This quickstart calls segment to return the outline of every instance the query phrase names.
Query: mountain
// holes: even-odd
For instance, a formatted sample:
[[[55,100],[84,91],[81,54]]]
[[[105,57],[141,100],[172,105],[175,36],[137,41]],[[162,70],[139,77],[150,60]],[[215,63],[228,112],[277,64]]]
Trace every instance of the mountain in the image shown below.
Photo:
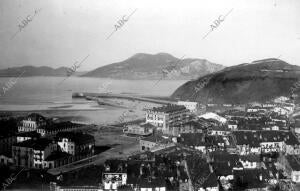
[[[159,53],[154,55],[142,53],[139,53],[123,61],[103,66],[96,69],[83,75],[85,77],[91,77],[125,79],[186,79],[195,79],[199,77],[213,72],[218,71],[224,68],[224,66],[212,63],[204,59],[200,59],[184,58],[180,59],[166,53]]]
[[[43,66],[41,67],[27,66],[23,66],[21,67],[14,67],[0,70],[0,77],[14,77],[21,76],[25,77],[36,76],[67,76],[68,67],[62,67],[55,69],[54,69],[50,67]],[[79,73],[75,72],[74,75],[81,75],[84,73]]]
[[[170,97],[174,99],[199,101],[206,103],[245,103],[255,101],[265,101],[280,96],[290,96],[293,85],[298,87],[294,93],[300,95],[300,89],[299,85],[300,75],[300,67],[295,65],[291,65],[279,59],[271,58],[269,59],[265,59],[226,68],[220,71],[201,77],[196,80],[188,81],[177,89]],[[298,82],[298,85],[294,85]]]

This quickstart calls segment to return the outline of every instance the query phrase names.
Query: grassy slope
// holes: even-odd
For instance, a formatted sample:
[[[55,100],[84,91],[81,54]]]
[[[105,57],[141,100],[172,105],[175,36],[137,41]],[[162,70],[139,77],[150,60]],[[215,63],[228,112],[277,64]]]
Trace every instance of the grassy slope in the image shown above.
[[[203,102],[232,103],[245,103],[251,101],[264,101],[279,96],[290,96],[290,89],[294,83],[300,80],[300,67],[298,66],[290,65],[280,60],[263,60],[257,63],[246,64],[225,68],[224,70],[205,76],[193,81],[189,81],[180,87],[172,94],[172,98],[195,100]],[[195,90],[198,83],[199,91]],[[205,83],[205,79],[208,79],[207,83]]]

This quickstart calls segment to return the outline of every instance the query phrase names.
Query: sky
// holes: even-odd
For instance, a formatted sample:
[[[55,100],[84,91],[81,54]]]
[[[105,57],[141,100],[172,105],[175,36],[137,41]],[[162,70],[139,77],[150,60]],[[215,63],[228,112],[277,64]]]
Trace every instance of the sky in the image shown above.
[[[300,65],[300,0],[294,0],[163,0],[30,0],[0,0],[0,69],[11,67],[28,65],[39,66],[49,66],[55,68],[63,66],[70,67],[76,62],[88,57],[77,71],[85,71],[116,62],[120,62],[138,53],[144,53],[155,54],[163,52],[171,54],[178,58],[202,58],[218,64],[228,66],[251,62],[260,59],[277,57],[291,64]],[[32,19],[20,31],[18,27],[29,14]],[[133,13],[121,27],[115,28],[119,20],[126,17]],[[212,31],[212,26],[219,17],[223,20]],[[209,32],[208,36],[202,38]],[[39,10],[36,14],[34,10]],[[113,31],[115,32],[108,38]],[[230,13],[224,18],[229,11]]]

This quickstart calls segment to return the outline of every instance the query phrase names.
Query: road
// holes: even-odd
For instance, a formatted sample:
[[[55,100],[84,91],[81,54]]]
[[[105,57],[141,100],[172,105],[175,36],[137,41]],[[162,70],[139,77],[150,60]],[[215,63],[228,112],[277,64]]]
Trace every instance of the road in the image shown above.
[[[138,140],[134,142],[126,145],[119,145],[101,153],[85,159],[57,168],[53,169],[49,169],[48,172],[49,173],[53,175],[58,175],[58,174],[67,172],[71,171],[91,165],[99,165],[104,163],[107,159],[116,158],[126,158],[131,155],[138,152],[139,144]]]

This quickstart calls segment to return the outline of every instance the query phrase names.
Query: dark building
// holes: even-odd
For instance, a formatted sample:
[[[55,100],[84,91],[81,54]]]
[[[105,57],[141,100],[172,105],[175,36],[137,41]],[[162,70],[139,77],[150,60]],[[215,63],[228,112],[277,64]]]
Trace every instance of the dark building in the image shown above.
[[[62,151],[70,154],[74,156],[76,161],[77,160],[91,156],[94,154],[95,140],[93,136],[91,135],[78,132],[58,132],[56,136],[57,143]]]

